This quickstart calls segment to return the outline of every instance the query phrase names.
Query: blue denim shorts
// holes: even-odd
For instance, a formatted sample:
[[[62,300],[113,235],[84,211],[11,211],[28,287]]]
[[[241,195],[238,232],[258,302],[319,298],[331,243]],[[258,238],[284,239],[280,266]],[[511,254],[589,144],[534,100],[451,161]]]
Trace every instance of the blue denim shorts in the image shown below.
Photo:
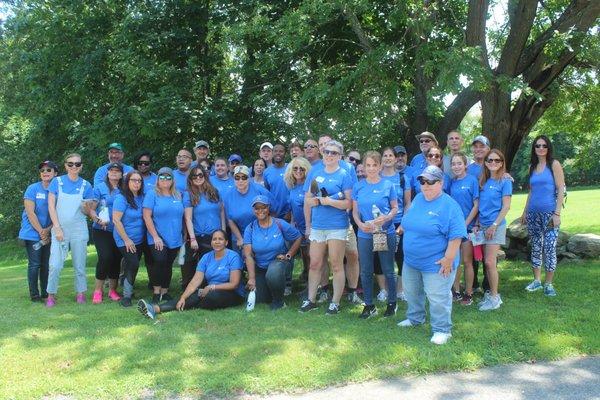
[[[316,229],[312,228],[310,234],[309,239],[312,241],[323,243],[321,242],[326,242],[329,240],[334,240],[347,241],[348,237],[348,229],[338,229],[324,230]]]

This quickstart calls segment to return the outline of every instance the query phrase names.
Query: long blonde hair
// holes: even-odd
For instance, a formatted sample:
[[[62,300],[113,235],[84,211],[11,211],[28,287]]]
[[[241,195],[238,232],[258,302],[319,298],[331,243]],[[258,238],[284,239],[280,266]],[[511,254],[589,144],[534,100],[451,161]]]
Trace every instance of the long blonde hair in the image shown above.
[[[293,167],[300,167],[305,169],[305,178],[307,175],[311,168],[311,164],[306,158],[302,157],[296,157],[291,160],[286,169],[284,175],[284,180],[288,188],[291,189],[297,185],[296,179],[293,175]]]
[[[170,174],[172,178],[171,183],[172,181],[172,184],[169,190],[169,196],[175,198],[173,199],[181,200],[182,198],[181,193],[176,189],[175,180],[174,176]],[[157,176],[157,181],[154,190],[157,195],[161,195],[162,197],[162,194],[159,188],[159,179]]]

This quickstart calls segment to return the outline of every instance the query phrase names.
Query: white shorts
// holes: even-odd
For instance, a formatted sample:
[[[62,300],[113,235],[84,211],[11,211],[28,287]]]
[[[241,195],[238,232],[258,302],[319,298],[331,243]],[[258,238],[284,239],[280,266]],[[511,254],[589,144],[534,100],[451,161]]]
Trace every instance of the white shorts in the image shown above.
[[[346,241],[348,236],[348,229],[332,229],[330,230],[326,229],[324,230],[311,228],[311,231],[309,237],[310,241],[318,242],[321,243],[326,242],[330,240],[335,240]]]

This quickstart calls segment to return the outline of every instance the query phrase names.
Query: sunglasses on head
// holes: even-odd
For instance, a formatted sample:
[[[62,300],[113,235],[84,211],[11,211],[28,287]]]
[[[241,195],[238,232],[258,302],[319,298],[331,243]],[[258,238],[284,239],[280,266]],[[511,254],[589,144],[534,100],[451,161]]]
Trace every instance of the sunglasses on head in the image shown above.
[[[361,159],[353,157],[354,156],[349,156],[348,158],[350,162],[354,162],[359,163],[361,162]]]
[[[546,144],[535,144],[535,148],[548,148],[548,145]]]
[[[158,178],[160,180],[165,180],[170,181],[174,178],[170,175],[159,175]]]
[[[311,144],[306,144],[304,147],[304,149],[315,148],[316,148],[319,146]]]
[[[138,165],[148,166],[152,163],[149,161],[140,161],[139,160]]]
[[[436,179],[432,180],[427,179],[423,177],[418,177],[418,180],[421,185],[430,185],[430,186],[435,184],[436,183],[440,181]]]
[[[433,158],[437,159],[441,159],[442,158],[441,154],[431,153],[426,156],[431,159]]]
[[[325,155],[330,156],[336,156],[340,155],[340,152],[333,150],[331,150],[325,149],[324,152]]]
[[[429,139],[420,139],[419,142],[422,143],[429,143],[433,140]]]
[[[66,162],[66,164],[67,166],[72,168],[73,167],[80,167],[82,166],[82,162]]]
[[[242,180],[244,181],[248,179],[248,176],[246,175],[237,175],[233,177],[236,181],[238,180]]]
[[[488,163],[495,163],[499,164],[503,162],[503,160],[499,158],[487,158],[486,161]]]
[[[38,171],[41,173],[49,173],[55,171],[51,168],[42,168]]]
[[[302,172],[306,171],[305,170],[305,168],[304,167],[300,167],[296,166],[291,169],[295,172],[303,171]]]
[[[198,173],[196,174],[191,174],[191,178],[194,179],[199,178],[203,178],[204,176],[204,174],[202,173]]]

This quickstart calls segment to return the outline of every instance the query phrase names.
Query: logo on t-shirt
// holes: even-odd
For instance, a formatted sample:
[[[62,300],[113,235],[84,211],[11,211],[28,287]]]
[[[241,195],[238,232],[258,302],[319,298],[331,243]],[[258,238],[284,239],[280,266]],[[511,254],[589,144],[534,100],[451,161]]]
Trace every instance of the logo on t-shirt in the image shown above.
[[[428,213],[427,214],[431,216],[434,216],[439,217],[439,214],[432,211],[428,211]]]
[[[36,193],[36,199],[46,199],[46,194],[43,192],[40,192]]]

